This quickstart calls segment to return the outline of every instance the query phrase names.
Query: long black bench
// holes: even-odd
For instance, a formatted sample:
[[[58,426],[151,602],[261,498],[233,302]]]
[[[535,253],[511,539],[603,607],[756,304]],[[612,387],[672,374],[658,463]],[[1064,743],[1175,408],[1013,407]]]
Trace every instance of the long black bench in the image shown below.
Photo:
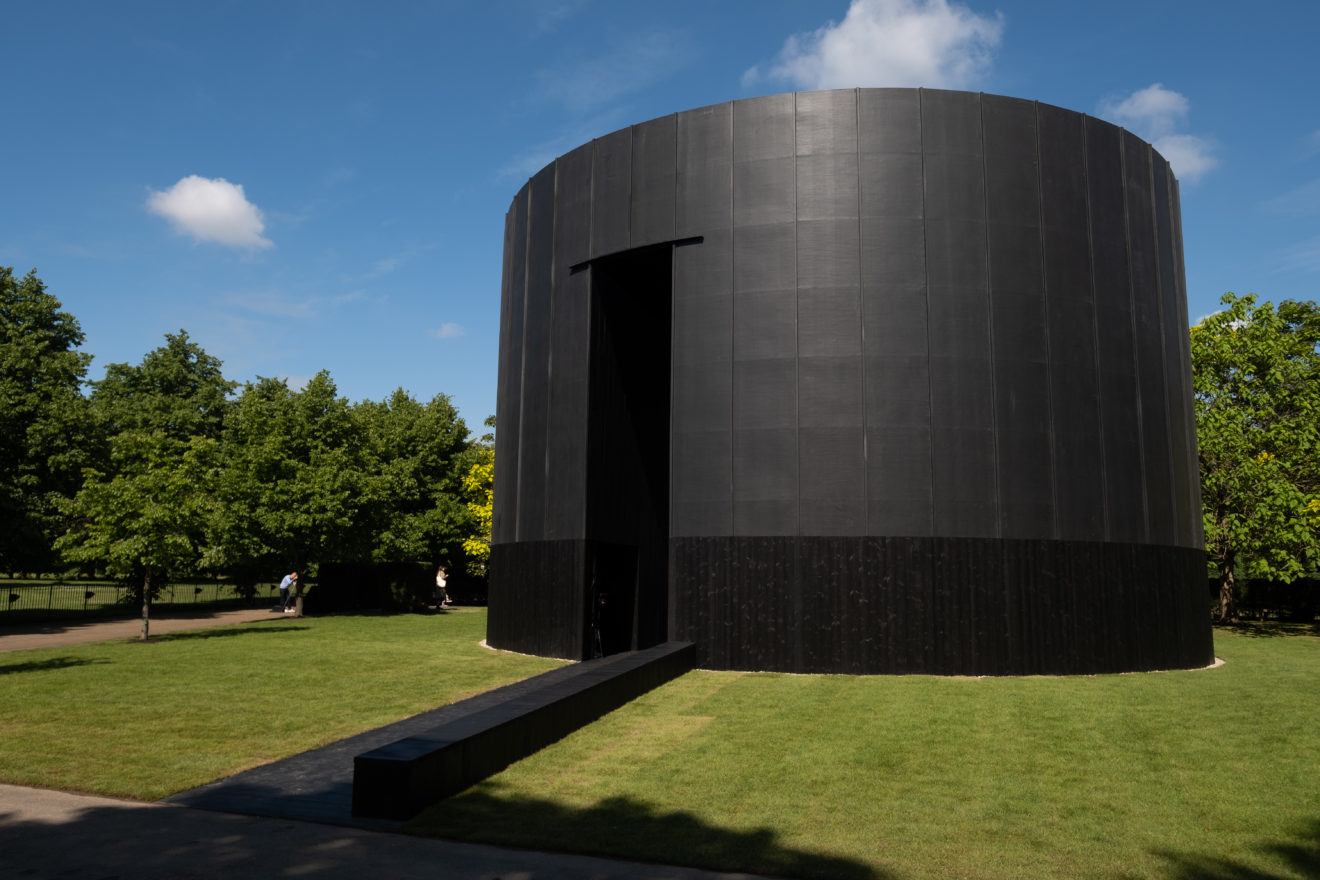
[[[694,668],[695,646],[685,642],[670,642],[650,648],[565,666],[454,705],[452,718],[423,734],[411,736],[354,757],[352,811],[355,816],[407,820],[427,806],[463,790],[587,724],[640,695]]]

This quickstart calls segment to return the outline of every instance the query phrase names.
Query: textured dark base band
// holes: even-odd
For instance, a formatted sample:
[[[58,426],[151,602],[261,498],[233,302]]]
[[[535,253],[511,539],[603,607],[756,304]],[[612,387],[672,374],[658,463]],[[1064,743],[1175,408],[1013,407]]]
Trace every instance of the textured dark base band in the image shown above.
[[[671,538],[666,600],[640,589],[631,620],[638,648],[669,638],[696,643],[699,668],[819,673],[980,675],[1083,674],[1202,667],[1214,662],[1202,550],[1138,544],[1051,541],[863,536]],[[554,541],[493,547],[489,640],[495,646],[537,654],[571,657],[590,656],[592,625],[583,572],[591,541]],[[499,571],[519,571],[516,579],[501,579]]]

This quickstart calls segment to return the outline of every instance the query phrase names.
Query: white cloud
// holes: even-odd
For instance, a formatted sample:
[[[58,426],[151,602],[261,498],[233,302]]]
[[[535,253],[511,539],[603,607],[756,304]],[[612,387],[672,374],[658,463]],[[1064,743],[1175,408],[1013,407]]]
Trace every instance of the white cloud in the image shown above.
[[[1148,137],[1156,137],[1173,133],[1175,129],[1189,115],[1190,105],[1186,97],[1179,93],[1164,88],[1162,84],[1155,83],[1120,100],[1109,99],[1101,103],[1101,114]]]
[[[1099,114],[1130,130],[1150,142],[1169,163],[1177,177],[1190,182],[1198,179],[1218,164],[1212,142],[1203,137],[1179,131],[1190,115],[1190,102],[1183,94],[1165,88],[1161,83],[1156,83],[1120,99],[1111,98],[1101,102]]]
[[[902,86],[964,88],[974,84],[987,75],[1003,31],[1003,17],[999,12],[993,17],[980,16],[964,6],[944,0],[853,0],[842,23],[830,22],[816,31],[790,36],[768,73],[754,67],[743,75],[744,86],[764,79],[788,81],[798,88],[813,89],[849,87]]]
[[[166,191],[153,191],[147,201],[148,210],[169,220],[177,230],[199,241],[210,241],[234,247],[257,249],[270,247],[274,244],[262,235],[265,227],[262,212],[246,198],[243,187],[221,178],[210,179],[192,175],[181,179]]]
[[[466,331],[462,326],[456,323],[446,322],[437,329],[430,330],[430,335],[434,338],[442,340],[458,338],[465,335]]]

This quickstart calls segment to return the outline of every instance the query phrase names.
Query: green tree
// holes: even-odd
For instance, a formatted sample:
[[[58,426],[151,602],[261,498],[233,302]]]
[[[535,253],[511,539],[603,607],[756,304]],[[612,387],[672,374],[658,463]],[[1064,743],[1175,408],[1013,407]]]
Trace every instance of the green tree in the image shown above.
[[[92,462],[95,432],[81,388],[92,357],[77,350],[85,339],[77,321],[45,287],[34,271],[17,280],[10,268],[0,267],[0,568],[12,574],[18,571],[48,571],[55,565],[54,540],[65,528],[60,505],[77,491],[83,468]]]
[[[1191,329],[1191,348],[1207,555],[1219,574],[1219,619],[1235,619],[1238,599],[1236,572],[1288,582],[1302,576],[1320,545],[1316,511],[1320,509],[1320,425],[1320,354],[1320,310],[1315,303],[1284,301],[1276,308],[1269,302],[1257,306],[1254,294],[1240,297],[1230,293],[1221,298],[1225,308]]]
[[[463,486],[466,504],[473,518],[473,528],[463,542],[464,550],[469,559],[473,574],[484,575],[489,561],[493,518],[494,438],[493,433],[486,433],[473,449],[475,459],[463,477]],[[490,416],[485,421],[486,426],[495,429],[495,416]]]
[[[206,529],[216,510],[215,494],[218,478],[218,438],[233,383],[224,379],[219,362],[181,332],[165,335],[166,344],[148,353],[139,365],[111,364],[104,379],[93,384],[91,407],[109,435],[109,457],[104,467],[85,468],[81,488],[67,508],[72,524],[57,544],[69,560],[105,568],[109,574],[126,579],[141,595],[143,621],[142,638],[148,637],[151,602],[170,579],[199,570],[206,558]]]
[[[327,372],[321,370],[302,391],[292,392],[283,380],[264,378],[245,386],[227,420],[222,443],[224,466],[217,493],[218,509],[212,523],[212,545],[207,563],[233,573],[241,580],[254,584],[263,572],[306,570],[310,564],[361,559],[370,553],[371,533],[368,520],[373,488],[363,434]],[[301,585],[297,606],[301,615]]]
[[[68,506],[72,525],[57,543],[69,560],[93,564],[134,585],[140,594],[142,614],[141,640],[149,639],[150,605],[162,587],[178,575],[196,570],[203,554],[206,525],[213,512],[212,493],[216,480],[217,441],[197,436],[183,442],[162,432],[132,429],[118,433],[111,441],[111,474],[88,468],[83,487]]]
[[[426,561],[437,566],[462,552],[464,535],[470,530],[470,515],[461,498],[461,482],[468,458],[468,430],[447,395],[438,395],[423,405],[400,388],[382,403],[363,401],[352,408],[367,440],[373,476],[373,522],[375,531],[371,557],[376,562]]]

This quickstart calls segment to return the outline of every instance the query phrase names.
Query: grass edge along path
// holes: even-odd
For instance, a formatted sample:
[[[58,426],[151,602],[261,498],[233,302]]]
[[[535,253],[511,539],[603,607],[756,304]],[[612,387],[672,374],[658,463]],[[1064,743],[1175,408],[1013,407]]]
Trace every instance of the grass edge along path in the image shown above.
[[[689,673],[420,816],[406,827],[416,834],[786,876],[827,878],[1320,877],[1320,726],[1315,724],[1320,685],[1320,640],[1312,635],[1262,639],[1220,630],[1215,651],[1227,664],[1217,669],[1087,677],[970,678],[806,676],[699,671]]]
[[[336,741],[552,668],[561,662],[484,649],[485,609],[463,608],[436,615],[343,615],[282,620],[161,635],[144,644],[126,639],[0,654],[0,782],[151,800]]]

